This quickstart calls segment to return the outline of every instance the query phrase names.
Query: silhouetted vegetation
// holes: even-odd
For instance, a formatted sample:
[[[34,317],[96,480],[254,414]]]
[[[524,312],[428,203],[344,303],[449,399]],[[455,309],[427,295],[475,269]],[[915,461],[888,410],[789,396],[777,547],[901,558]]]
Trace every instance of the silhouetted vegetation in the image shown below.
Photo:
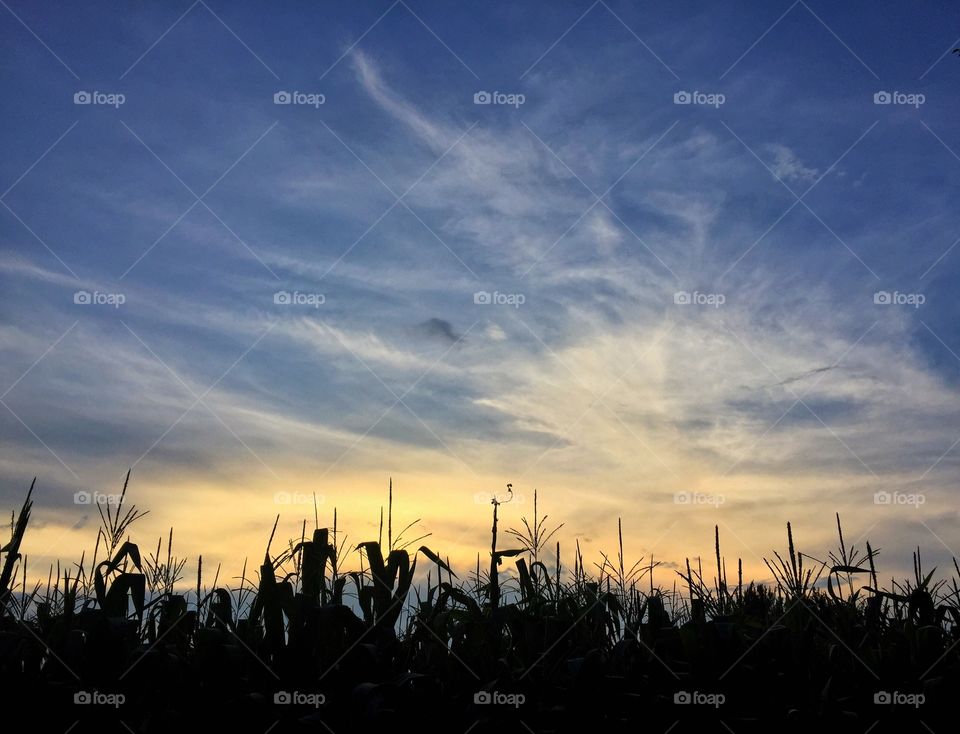
[[[228,581],[198,561],[196,584],[184,578],[186,559],[175,557],[173,530],[145,557],[129,533],[142,512],[127,501],[129,473],[118,502],[99,506],[101,521],[93,553],[70,567],[51,569],[46,583],[28,583],[27,559],[20,554],[31,514],[33,486],[12,522],[0,576],[0,682],[9,708],[24,708],[44,731],[242,731],[370,731],[391,725],[425,731],[566,731],[589,726],[614,731],[685,731],[713,720],[717,731],[804,730],[822,718],[857,733],[877,722],[907,722],[912,732],[952,717],[952,692],[960,679],[960,571],[955,560],[948,579],[936,580],[915,551],[913,578],[880,585],[875,548],[848,546],[837,516],[838,548],[821,561],[798,549],[789,522],[786,549],[766,560],[775,584],[744,583],[740,559],[731,580],[717,531],[714,557],[688,559],[680,572],[658,570],[659,561],[625,559],[621,526],[617,551],[588,566],[577,547],[565,554],[535,495],[532,518],[504,531],[501,507],[513,494],[492,498],[491,556],[462,576],[416,532],[418,520],[394,535],[393,488],[378,539],[352,543],[337,526],[307,529],[278,550],[275,522],[260,566]]]

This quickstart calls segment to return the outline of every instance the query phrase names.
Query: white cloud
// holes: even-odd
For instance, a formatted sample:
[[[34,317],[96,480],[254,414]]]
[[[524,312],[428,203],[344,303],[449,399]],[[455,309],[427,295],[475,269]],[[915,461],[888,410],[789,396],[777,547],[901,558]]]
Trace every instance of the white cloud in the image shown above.
[[[805,166],[793,150],[782,144],[770,144],[765,146],[765,150],[773,156],[771,169],[776,176],[786,181],[793,181],[810,184],[814,182],[821,173],[818,169]]]

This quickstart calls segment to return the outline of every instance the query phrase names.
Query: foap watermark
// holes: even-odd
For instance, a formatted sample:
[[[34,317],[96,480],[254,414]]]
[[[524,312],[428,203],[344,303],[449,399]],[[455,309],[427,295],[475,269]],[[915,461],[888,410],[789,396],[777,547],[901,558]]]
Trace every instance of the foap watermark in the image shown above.
[[[278,492],[274,494],[274,504],[287,505],[310,505],[315,502],[322,505],[325,501],[325,496],[321,494],[310,494],[291,492]]]
[[[882,491],[874,494],[873,499],[875,505],[885,505],[908,506],[919,507],[925,504],[925,495],[920,493],[906,493],[897,491],[891,492]]]
[[[120,693],[105,693],[98,691],[79,691],[74,694],[73,699],[74,705],[91,705],[110,706],[118,708],[125,703],[126,698],[124,694]]]
[[[278,691],[274,693],[274,704],[279,705],[297,705],[301,706],[308,705],[317,708],[326,703],[326,696],[322,693],[308,693],[296,691]]]
[[[918,308],[925,303],[926,299],[925,295],[921,293],[902,293],[898,291],[889,292],[887,291],[878,291],[874,293],[873,300],[875,305],[906,305]]]
[[[119,505],[122,498],[122,494],[110,494],[98,492],[79,491],[75,493],[73,498],[74,504],[81,505]]]
[[[897,691],[890,692],[886,691],[876,691],[873,698],[874,704],[881,705],[894,705],[911,706],[918,708],[925,703],[925,694],[921,693],[905,693]]]
[[[308,306],[318,308],[326,302],[325,295],[321,293],[311,293],[296,291],[290,292],[282,290],[273,293],[273,301],[275,305]]]
[[[674,305],[683,305],[711,306],[717,308],[724,304],[726,300],[725,295],[721,293],[702,293],[696,290],[692,293],[685,291],[678,291],[673,294]]]
[[[274,105],[288,105],[311,106],[317,109],[325,103],[325,95],[321,93],[296,91],[290,92],[281,90],[274,93],[273,98]]]
[[[89,105],[112,106],[116,109],[125,103],[126,99],[124,94],[120,93],[109,93],[97,91],[90,92],[81,90],[74,93],[72,102],[76,105]]]
[[[679,492],[673,494],[673,500],[676,505],[705,505],[717,507],[725,503],[725,496],[718,494],[717,495],[698,492]]]
[[[73,303],[77,305],[103,305],[112,306],[118,308],[126,302],[126,296],[122,293],[105,293],[97,291],[90,292],[83,290],[73,293]]]
[[[673,96],[674,105],[691,105],[712,106],[716,109],[725,103],[726,99],[725,95],[721,93],[708,93],[695,90],[692,92],[682,90],[677,92]]]
[[[474,704],[481,705],[494,705],[511,706],[518,708],[525,703],[526,699],[525,695],[521,693],[506,693],[495,691],[478,691],[474,693]]]
[[[925,103],[925,95],[921,93],[908,93],[897,91],[890,92],[881,90],[877,92],[873,95],[873,100],[875,105],[902,105],[913,106],[916,108]]]
[[[691,692],[685,691],[677,691],[674,695],[674,704],[683,705],[700,705],[711,706],[718,708],[725,703],[726,699],[725,694],[719,693],[707,693],[696,691]]]
[[[477,305],[503,305],[512,306],[518,308],[525,303],[526,299],[525,295],[521,293],[501,293],[497,291],[490,292],[486,291],[478,291],[473,294],[473,302]]]
[[[488,105],[511,106],[518,108],[525,103],[525,95],[518,93],[507,93],[496,91],[492,92],[482,91],[478,91],[473,96],[474,105]]]

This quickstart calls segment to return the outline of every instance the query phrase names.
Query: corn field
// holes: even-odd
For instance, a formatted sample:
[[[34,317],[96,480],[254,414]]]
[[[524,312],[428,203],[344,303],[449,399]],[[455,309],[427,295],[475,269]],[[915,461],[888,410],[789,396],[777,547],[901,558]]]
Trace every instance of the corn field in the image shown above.
[[[744,582],[740,560],[728,564],[715,533],[715,558],[689,558],[666,586],[654,584],[655,561],[624,559],[622,526],[617,552],[588,564],[577,547],[566,551],[534,498],[533,517],[505,530],[498,513],[503,498],[491,498],[491,546],[470,570],[455,569],[411,524],[394,534],[392,486],[378,539],[354,543],[338,528],[304,527],[300,536],[283,543],[270,532],[261,563],[228,580],[196,559],[197,578],[185,578],[186,560],[175,555],[173,530],[148,552],[129,539],[142,512],[128,500],[129,473],[117,506],[98,506],[102,520],[92,552],[75,563],[50,569],[45,582],[29,582],[23,543],[30,524],[34,486],[12,519],[10,540],[0,550],[0,681],[9,712],[22,708],[21,720],[44,732],[120,731],[365,732],[396,725],[424,732],[561,732],[593,727],[614,732],[654,731],[801,731],[824,719],[849,731],[947,731],[960,674],[960,575],[956,560],[946,576],[924,568],[919,548],[913,556],[914,577],[881,583],[876,548],[848,546],[837,516],[838,547],[821,560],[799,550],[788,522],[785,549],[766,559],[774,584]]]

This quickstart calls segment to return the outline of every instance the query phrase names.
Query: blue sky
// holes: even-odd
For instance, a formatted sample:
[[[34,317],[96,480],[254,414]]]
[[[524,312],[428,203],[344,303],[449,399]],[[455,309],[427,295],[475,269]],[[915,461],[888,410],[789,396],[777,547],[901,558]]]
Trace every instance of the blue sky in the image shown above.
[[[276,511],[291,535],[313,508],[296,505],[314,491],[360,534],[373,531],[387,478],[450,555],[467,558],[484,543],[488,510],[475,496],[515,483],[520,517],[536,486],[559,522],[588,548],[609,547],[618,514],[632,530],[632,551],[680,562],[682,553],[708,552],[714,523],[756,573],[789,518],[821,555],[839,511],[855,536],[866,534],[900,569],[917,543],[943,562],[959,544],[954,492],[960,454],[957,185],[960,181],[958,110],[960,11],[946,3],[668,3],[584,2],[456,4],[408,0],[394,3],[142,4],[120,13],[111,5],[5,3],[3,7],[0,306],[0,485],[10,506],[38,474],[39,558],[85,544],[97,516],[73,494],[114,491],[131,465],[135,500],[152,509],[144,533],[176,524],[186,551],[227,557],[258,545]],[[275,104],[278,92],[297,93],[296,104]],[[476,104],[484,91],[503,104]]]

